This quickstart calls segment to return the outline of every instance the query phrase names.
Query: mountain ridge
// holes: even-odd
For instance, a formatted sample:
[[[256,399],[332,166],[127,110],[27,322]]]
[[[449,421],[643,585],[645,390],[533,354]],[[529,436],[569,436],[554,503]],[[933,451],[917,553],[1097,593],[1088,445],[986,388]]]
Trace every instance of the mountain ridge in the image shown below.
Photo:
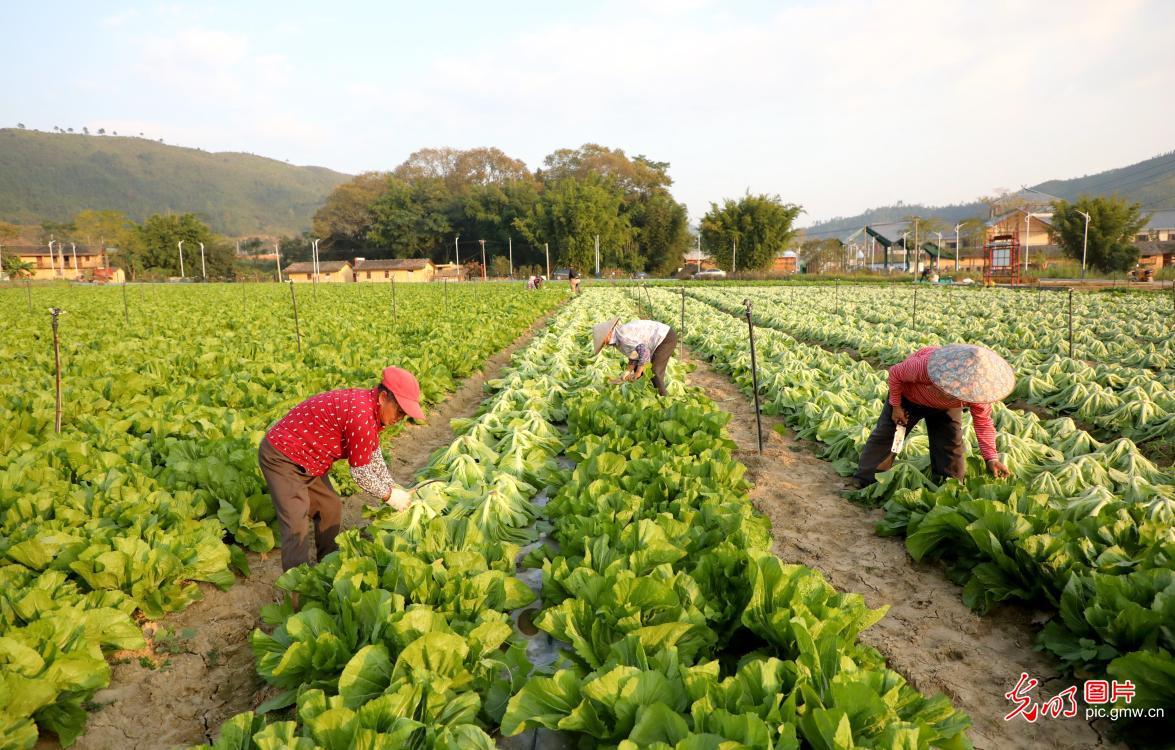
[[[45,133],[41,131],[0,128],[0,220],[26,224],[44,221],[67,221],[82,209],[119,210],[137,222],[154,213],[196,213],[217,232],[236,236],[298,233],[310,228],[311,219],[332,189],[352,176],[323,167],[297,166],[262,156],[241,152],[213,152],[128,136]]]
[[[1175,207],[1175,151],[1169,151],[1133,164],[1079,177],[1049,180],[1029,187],[1033,190],[1047,193],[1066,200],[1073,200],[1083,195],[1115,195],[1143,204],[1143,212]],[[983,200],[977,200],[972,202],[931,206],[920,204],[898,204],[871,208],[853,216],[838,217],[815,223],[803,229],[810,237],[856,229],[866,224],[901,220],[907,216],[915,215],[926,218],[935,217],[951,224],[964,220],[988,215],[988,206]]]

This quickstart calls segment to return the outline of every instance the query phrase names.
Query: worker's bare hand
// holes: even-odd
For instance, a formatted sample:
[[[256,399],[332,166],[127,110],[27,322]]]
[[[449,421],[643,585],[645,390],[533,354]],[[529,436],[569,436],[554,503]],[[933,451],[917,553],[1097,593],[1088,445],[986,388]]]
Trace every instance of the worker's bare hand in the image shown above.
[[[905,426],[908,421],[908,417],[903,407],[899,405],[892,407],[892,419],[897,424]]]
[[[992,459],[987,461],[987,467],[989,471],[994,477],[1001,478],[1009,477],[1011,473],[1007,466],[997,459]]]
[[[408,508],[411,503],[411,497],[410,493],[401,488],[395,487],[384,502],[397,511],[402,511]]]

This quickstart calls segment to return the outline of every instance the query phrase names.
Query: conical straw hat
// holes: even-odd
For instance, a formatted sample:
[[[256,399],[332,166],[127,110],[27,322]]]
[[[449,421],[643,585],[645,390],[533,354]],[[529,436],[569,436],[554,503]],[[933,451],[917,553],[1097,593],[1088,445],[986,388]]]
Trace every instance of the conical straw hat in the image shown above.
[[[964,344],[953,344],[940,348],[930,355],[927,368],[931,381],[947,394],[967,403],[990,403],[1002,400],[1011,393],[1015,386],[1015,376],[1011,366],[997,353],[983,346]]]
[[[604,341],[607,336],[619,322],[619,318],[615,318],[598,323],[593,328],[594,355],[598,355],[604,345]]]

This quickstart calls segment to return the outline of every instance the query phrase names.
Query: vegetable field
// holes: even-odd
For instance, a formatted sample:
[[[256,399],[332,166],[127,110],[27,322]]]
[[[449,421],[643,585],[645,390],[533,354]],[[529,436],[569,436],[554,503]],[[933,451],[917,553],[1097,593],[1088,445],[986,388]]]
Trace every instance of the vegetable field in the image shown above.
[[[668,398],[658,398],[648,381],[608,386],[620,367],[614,351],[592,357],[590,329],[600,318],[652,316],[675,325],[686,346],[750,394],[752,378],[743,300],[753,302],[761,401],[842,474],[850,473],[886,393],[885,368],[922,346],[959,340],[986,343],[1007,356],[1018,372],[1017,394],[994,413],[1012,480],[993,480],[973,455],[966,482],[933,483],[922,434],[878,484],[852,498],[885,510],[878,532],[902,538],[913,560],[941,559],[970,607],[985,614],[1001,602],[1021,602],[1056,614],[1039,630],[1039,645],[1077,675],[1129,678],[1139,687],[1135,705],[1175,707],[1175,475],[1154,447],[1175,438],[1170,315],[1145,297],[1089,297],[1079,301],[1072,359],[1062,313],[1021,292],[920,291],[916,316],[905,289],[762,287],[592,289],[570,300],[564,288],[535,293],[514,285],[397,286],[298,286],[297,323],[288,286],[36,288],[31,312],[23,289],[0,290],[9,331],[1,342],[0,453],[0,750],[31,747],[54,736],[66,747],[84,730],[92,694],[110,682],[109,660],[144,646],[148,622],[200,603],[202,586],[230,587],[276,544],[273,509],[256,464],[256,447],[267,426],[309,394],[371,382],[381,367],[395,363],[419,374],[427,403],[435,406],[493,355],[551,312],[530,342],[486,382],[481,405],[451,421],[452,437],[407,481],[433,479],[410,509],[364,508],[365,525],[340,533],[338,553],[282,574],[250,640],[256,674],[269,688],[252,706],[206,732],[215,748],[532,748],[557,735],[569,747],[677,749],[969,748],[970,716],[947,696],[919,690],[858,636],[887,614],[854,592],[838,590],[818,571],[775,556],[771,523],[750,503],[748,473],[726,428],[731,416],[688,380],[690,366],[671,360]],[[50,306],[61,308],[62,431],[56,435]],[[331,478],[344,491],[350,483],[341,464]]]
[[[751,301],[759,339],[760,390],[767,412],[781,415],[800,437],[821,443],[822,453],[844,476],[852,473],[887,391],[884,369],[921,347],[959,340],[986,344],[1005,354],[1018,370],[1017,395],[1056,412],[1052,417],[997,405],[998,448],[1015,474],[1011,480],[992,480],[977,453],[973,434],[967,481],[935,485],[930,478],[925,433],[913,438],[904,458],[856,498],[885,509],[879,533],[904,536],[913,559],[942,558],[968,604],[982,613],[1005,599],[1056,609],[1037,642],[1080,675],[1109,675],[1136,682],[1143,705],[1166,706],[1175,701],[1175,491],[1175,475],[1169,465],[1156,465],[1126,433],[1144,440],[1170,440],[1175,400],[1170,368],[1163,364],[1170,349],[1171,316],[1149,298],[1085,298],[1081,333],[1075,329],[1074,356],[1091,346],[1101,353],[1089,360],[1068,358],[1067,326],[1059,314],[1031,315],[1034,292],[922,291],[916,317],[910,290],[825,289],[690,289],[685,306],[685,342],[750,390],[750,360],[745,348],[745,300]],[[680,316],[681,295],[658,290],[649,297],[654,311],[667,318]],[[1141,358],[1126,351],[1130,336],[1148,351]],[[1039,302],[1060,303],[1059,295]]]
[[[381,367],[395,363],[419,373],[426,402],[437,402],[484,359],[513,340],[561,298],[557,293],[521,294],[517,289],[399,288],[394,312],[389,287],[298,289],[302,354],[299,350],[289,289],[282,286],[37,288],[30,313],[24,289],[0,291],[7,326],[0,353],[5,376],[0,385],[0,738],[0,747],[30,747],[40,730],[54,733],[66,744],[83,729],[88,697],[110,679],[104,653],[144,646],[138,620],[185,608],[201,597],[198,581],[229,587],[236,571],[247,575],[246,551],[263,552],[275,547],[273,510],[256,465],[256,446],[265,429],[295,403],[321,390],[372,383]],[[48,307],[62,307],[63,418],[61,434],[54,434],[54,359]]]

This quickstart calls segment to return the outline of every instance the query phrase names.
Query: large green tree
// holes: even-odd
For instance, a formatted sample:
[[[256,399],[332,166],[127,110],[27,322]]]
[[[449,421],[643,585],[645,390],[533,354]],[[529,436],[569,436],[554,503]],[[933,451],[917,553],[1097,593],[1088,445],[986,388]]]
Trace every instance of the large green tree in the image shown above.
[[[213,234],[211,230],[192,213],[149,216],[138,231],[142,247],[133,256],[129,254],[121,260],[133,278],[145,270],[177,276],[180,272],[180,264],[178,242],[183,239],[184,276],[197,278],[201,276],[200,243],[205,243],[204,255],[208,278],[220,278],[233,276],[233,249],[227,242]]]
[[[635,232],[623,212],[623,195],[613,182],[605,178],[590,176],[584,179],[567,178],[546,185],[541,196],[526,217],[515,221],[515,226],[531,244],[540,248],[545,241],[550,243],[552,265],[570,265],[583,272],[595,269],[595,239],[599,237],[603,264],[624,266],[634,247]]]
[[[389,250],[393,258],[431,257],[453,233],[448,216],[452,196],[440,178],[425,178],[409,181],[393,176],[387,182],[387,189],[371,206],[372,223],[365,237],[369,243]]]
[[[726,199],[721,206],[714,202],[700,224],[703,247],[721,268],[728,270],[764,269],[770,267],[776,254],[784,249],[795,233],[794,222],[803,209],[798,204],[784,203],[777,195],[752,195],[748,193],[738,200]]]
[[[667,191],[659,190],[638,201],[629,214],[637,232],[637,241],[644,260],[644,269],[659,275],[671,274],[683,265],[683,257],[690,244],[687,212],[684,206],[676,202]]]
[[[1089,214],[1087,259],[1088,265],[1104,272],[1126,271],[1138,263],[1139,251],[1133,242],[1135,235],[1146,225],[1147,217],[1141,214],[1141,205],[1116,197],[1089,197],[1085,196],[1072,203],[1062,200],[1054,202],[1050,233],[1053,239],[1069,257],[1081,261],[1084,247],[1085,214]]]
[[[314,215],[313,224],[315,236],[326,241],[320,247],[320,254],[325,256],[329,253],[345,256],[350,251],[365,246],[372,223],[372,206],[388,188],[388,173],[368,172],[359,175],[333,189],[322,206]]]

